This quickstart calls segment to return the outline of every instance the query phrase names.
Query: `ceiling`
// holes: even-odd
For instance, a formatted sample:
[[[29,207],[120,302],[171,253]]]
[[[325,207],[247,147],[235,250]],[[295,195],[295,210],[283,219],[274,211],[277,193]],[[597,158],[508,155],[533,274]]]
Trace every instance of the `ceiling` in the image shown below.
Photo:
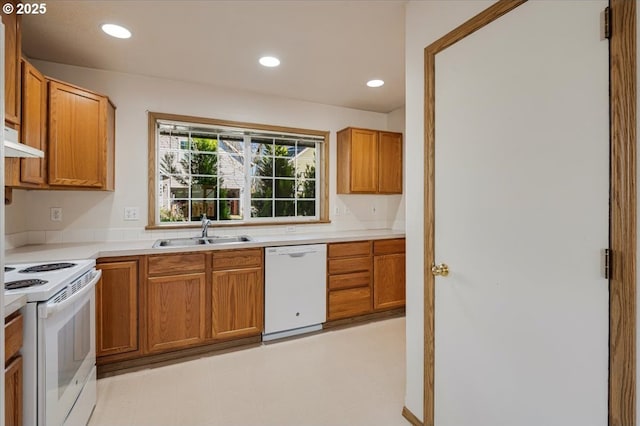
[[[404,105],[404,17],[405,1],[360,0],[352,1],[313,0],[267,1],[72,1],[48,0],[45,15],[23,15],[23,51],[30,58],[80,66],[246,90],[271,95],[385,113]],[[127,27],[134,35],[128,40],[115,39],[105,35],[99,28],[103,23],[116,23]],[[258,58],[266,54],[280,57],[281,65],[276,68],[266,68],[258,65]],[[365,82],[375,78],[384,79],[385,85],[379,88],[368,88]]]

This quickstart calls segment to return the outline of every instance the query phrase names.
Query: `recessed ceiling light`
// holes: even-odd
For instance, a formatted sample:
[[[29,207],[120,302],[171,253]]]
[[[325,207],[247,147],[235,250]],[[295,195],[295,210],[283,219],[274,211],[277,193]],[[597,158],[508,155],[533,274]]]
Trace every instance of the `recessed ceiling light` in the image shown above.
[[[126,39],[131,37],[131,32],[127,29],[121,26],[113,24],[104,24],[101,28],[105,33],[113,37],[122,39]]]
[[[380,87],[384,85],[384,81],[379,79],[375,79],[367,82],[367,86],[375,88],[376,87]]]
[[[264,66],[267,67],[275,67],[279,66],[280,62],[279,58],[268,56],[264,56],[259,59],[259,63]]]

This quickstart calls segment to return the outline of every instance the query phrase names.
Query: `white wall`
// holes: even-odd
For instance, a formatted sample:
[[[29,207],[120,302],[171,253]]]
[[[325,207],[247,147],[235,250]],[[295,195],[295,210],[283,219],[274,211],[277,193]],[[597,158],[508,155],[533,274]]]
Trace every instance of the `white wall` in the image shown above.
[[[406,215],[407,265],[407,382],[405,405],[418,419],[423,419],[423,389],[424,311],[423,307],[424,295],[423,288],[424,276],[423,272],[424,246],[424,189],[423,185],[424,163],[424,48],[465,21],[491,5],[494,1],[420,1],[409,1],[406,10],[405,52],[406,64],[406,102],[405,163],[406,177],[405,181],[406,211],[411,213]]]
[[[405,134],[406,112],[405,107],[402,107],[388,113],[387,126],[388,130],[398,132]],[[404,230],[405,228],[405,209],[406,201],[405,203],[406,183],[406,167],[403,167],[403,193],[397,206],[398,206],[393,223],[392,228]],[[406,135],[403,139],[403,164],[406,164],[407,159],[406,158]]]
[[[116,189],[115,193],[86,191],[16,191],[16,202],[7,208],[7,234],[21,234],[13,240],[14,245],[25,242],[24,230],[28,230],[27,242],[31,243],[154,238],[153,234],[143,231],[147,215],[147,111],[161,112],[330,131],[330,225],[296,226],[296,232],[323,230],[391,228],[401,210],[402,196],[336,195],[336,131],[348,126],[354,126],[386,130],[388,115],[275,97],[240,91],[135,75],[90,69],[34,60],[34,65],[45,74],[108,95],[116,106]],[[123,207],[139,207],[141,220],[132,222],[123,220]],[[63,222],[52,222],[49,218],[49,207],[63,207]],[[257,229],[252,227],[251,233],[278,232],[273,228]],[[237,228],[227,228],[234,232],[242,232]],[[395,227],[403,225],[401,220]],[[347,207],[350,214],[344,214]]]

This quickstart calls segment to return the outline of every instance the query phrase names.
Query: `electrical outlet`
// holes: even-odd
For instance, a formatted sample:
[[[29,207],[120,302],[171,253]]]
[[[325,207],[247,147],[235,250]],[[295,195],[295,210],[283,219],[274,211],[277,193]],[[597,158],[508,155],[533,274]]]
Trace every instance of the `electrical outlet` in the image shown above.
[[[62,221],[62,208],[60,207],[51,207],[50,210],[50,220],[59,222]]]
[[[139,220],[139,208],[137,207],[125,207],[124,210],[124,220],[127,221],[135,221]]]
[[[371,206],[371,213],[372,215],[376,215],[377,213],[377,209],[375,204]]]
[[[347,207],[345,207],[344,210],[344,214],[346,215],[350,215],[351,213],[349,208]]]
[[[340,209],[339,207],[335,207],[334,212],[336,216],[339,216],[340,214]]]
[[[286,228],[286,232],[288,233],[292,233],[296,232],[296,227],[294,226],[287,226]]]

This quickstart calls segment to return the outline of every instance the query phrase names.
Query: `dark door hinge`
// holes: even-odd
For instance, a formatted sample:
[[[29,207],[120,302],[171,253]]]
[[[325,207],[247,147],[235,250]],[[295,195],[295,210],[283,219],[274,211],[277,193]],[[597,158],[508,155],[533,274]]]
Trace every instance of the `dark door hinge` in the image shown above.
[[[611,250],[609,249],[603,249],[602,252],[602,272],[605,279],[610,279],[611,277]]]
[[[606,7],[603,13],[603,30],[604,38],[609,39],[611,38],[611,11],[610,7]]]

